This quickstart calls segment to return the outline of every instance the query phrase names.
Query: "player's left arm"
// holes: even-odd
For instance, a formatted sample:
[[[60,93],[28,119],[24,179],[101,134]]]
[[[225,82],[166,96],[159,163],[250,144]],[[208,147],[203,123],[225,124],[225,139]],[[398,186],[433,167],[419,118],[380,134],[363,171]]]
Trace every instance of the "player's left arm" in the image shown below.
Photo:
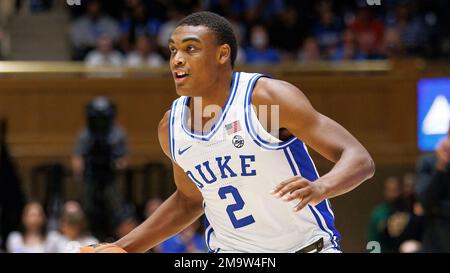
[[[277,197],[287,201],[299,199],[300,203],[293,210],[297,211],[309,204],[316,205],[325,199],[335,197],[349,192],[374,175],[375,165],[367,150],[343,127],[336,122],[316,111],[303,93],[295,86],[287,82],[265,78],[261,78],[255,87],[252,99],[253,104],[279,105],[280,118],[279,123],[281,128],[286,128],[294,135],[327,159],[335,163],[332,169],[313,183],[304,178],[299,176],[283,181],[274,189],[273,194]]]

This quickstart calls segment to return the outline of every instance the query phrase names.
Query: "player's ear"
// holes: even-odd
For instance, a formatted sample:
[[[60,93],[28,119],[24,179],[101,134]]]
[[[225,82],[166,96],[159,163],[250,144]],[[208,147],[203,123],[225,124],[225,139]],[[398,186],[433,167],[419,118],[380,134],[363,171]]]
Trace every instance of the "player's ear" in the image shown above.
[[[218,50],[217,53],[217,59],[220,64],[225,64],[231,57],[231,49],[229,45],[227,44],[222,44],[224,45],[220,45]]]

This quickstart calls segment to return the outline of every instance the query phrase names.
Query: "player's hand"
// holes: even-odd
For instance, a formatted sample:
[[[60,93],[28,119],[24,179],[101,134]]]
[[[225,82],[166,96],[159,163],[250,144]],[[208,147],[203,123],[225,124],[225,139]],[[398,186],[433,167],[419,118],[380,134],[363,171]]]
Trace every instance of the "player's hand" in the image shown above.
[[[293,212],[297,212],[305,207],[307,204],[316,205],[325,199],[325,195],[326,191],[324,186],[318,181],[312,182],[302,177],[297,176],[284,181],[277,185],[271,193],[277,198],[279,198],[284,201],[287,202],[297,199],[301,201],[293,208]]]

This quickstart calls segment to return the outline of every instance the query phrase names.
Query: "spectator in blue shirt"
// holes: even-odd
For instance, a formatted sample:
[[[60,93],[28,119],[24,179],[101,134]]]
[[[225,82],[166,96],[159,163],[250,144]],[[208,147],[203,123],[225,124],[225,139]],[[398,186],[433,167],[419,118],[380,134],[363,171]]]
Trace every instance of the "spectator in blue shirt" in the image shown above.
[[[148,11],[145,6],[141,1],[134,1],[137,3],[128,6],[128,12],[125,13],[124,18],[120,23],[120,27],[121,33],[120,43],[121,49],[125,52],[129,52],[135,44],[137,40],[137,37],[144,36],[156,36],[162,23],[159,19],[155,18],[149,18]]]
[[[204,240],[204,236],[196,231],[199,229],[199,221],[196,221],[180,233],[174,236],[162,243],[161,248],[161,252],[166,253],[196,253],[207,252],[206,244]]]
[[[322,53],[325,57],[325,59],[330,59],[336,49],[341,41],[342,25],[335,19],[335,15],[331,9],[320,9],[320,21],[314,26],[313,31],[315,37],[317,41]]]
[[[247,48],[246,53],[246,59],[247,63],[252,64],[271,64],[278,63],[282,60],[279,53],[276,49],[269,47],[269,40],[267,31],[265,27],[261,25],[256,25],[251,30],[251,47]]]
[[[355,60],[359,61],[367,59],[367,55],[360,51],[359,50],[356,44],[355,36],[353,32],[349,29],[346,29],[342,35],[342,41],[339,47],[335,49],[330,58],[331,61],[346,61]]]
[[[409,55],[412,54],[416,54],[421,52],[423,47],[427,40],[427,34],[425,30],[423,22],[420,17],[413,15],[410,4],[404,3],[398,5],[396,9],[396,15],[395,19],[388,23],[388,28],[398,33],[399,38],[403,52]]]

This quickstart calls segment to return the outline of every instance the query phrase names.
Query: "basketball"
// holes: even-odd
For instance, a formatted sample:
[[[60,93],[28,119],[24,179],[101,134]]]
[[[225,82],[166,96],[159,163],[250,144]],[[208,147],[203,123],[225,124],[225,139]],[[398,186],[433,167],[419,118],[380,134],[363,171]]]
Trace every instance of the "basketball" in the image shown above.
[[[113,244],[109,243],[99,243],[101,244],[96,244],[85,246],[80,248],[80,253],[127,253],[125,250]]]

